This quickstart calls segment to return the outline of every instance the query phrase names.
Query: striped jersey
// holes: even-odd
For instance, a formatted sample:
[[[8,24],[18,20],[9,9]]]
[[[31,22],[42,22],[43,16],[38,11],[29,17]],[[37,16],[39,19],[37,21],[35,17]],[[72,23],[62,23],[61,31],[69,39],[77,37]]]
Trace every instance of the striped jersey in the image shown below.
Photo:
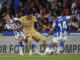
[[[11,30],[11,28],[14,28],[19,26],[19,24],[17,23],[10,24],[6,22],[5,29]],[[22,28],[20,29],[16,30],[18,31],[13,31],[15,36],[23,34],[23,29]],[[9,22],[12,22],[16,20],[19,20],[19,18],[14,18],[9,20],[11,21]]]
[[[68,32],[68,22],[71,18],[71,16],[65,16],[63,17],[61,16],[57,18],[52,26],[52,28],[55,28],[56,30],[55,38],[56,37],[63,37],[67,36]]]

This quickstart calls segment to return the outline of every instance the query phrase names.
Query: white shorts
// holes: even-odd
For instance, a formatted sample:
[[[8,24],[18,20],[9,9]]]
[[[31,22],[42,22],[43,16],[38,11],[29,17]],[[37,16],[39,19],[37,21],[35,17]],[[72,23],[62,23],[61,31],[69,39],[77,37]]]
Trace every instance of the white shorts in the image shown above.
[[[55,37],[51,40],[55,43],[59,43],[68,41],[67,40],[67,36],[63,37]]]

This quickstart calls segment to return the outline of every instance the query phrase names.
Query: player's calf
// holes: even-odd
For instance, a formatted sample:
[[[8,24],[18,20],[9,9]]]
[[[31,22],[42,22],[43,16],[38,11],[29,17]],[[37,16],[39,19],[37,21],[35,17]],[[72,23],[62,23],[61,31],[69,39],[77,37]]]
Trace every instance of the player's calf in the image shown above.
[[[23,38],[20,36],[16,39],[18,39],[18,43],[20,55],[23,55],[22,46],[22,42]]]
[[[54,42],[50,42],[50,43],[47,47],[45,51],[45,55],[50,54],[51,50],[51,47],[56,45],[55,44]]]
[[[65,44],[61,42],[61,43],[58,44],[58,48],[56,54],[59,54],[62,49],[64,45]]]
[[[43,44],[44,51],[45,53],[46,47],[46,39],[42,37],[42,38],[39,39],[41,40]]]
[[[27,38],[27,42],[29,49],[29,55],[32,55],[32,37],[30,36],[28,37]]]

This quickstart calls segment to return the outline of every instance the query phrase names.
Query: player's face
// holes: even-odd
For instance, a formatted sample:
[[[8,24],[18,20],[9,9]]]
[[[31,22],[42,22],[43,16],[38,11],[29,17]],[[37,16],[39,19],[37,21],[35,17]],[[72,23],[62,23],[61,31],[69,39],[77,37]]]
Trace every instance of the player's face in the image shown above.
[[[30,20],[31,20],[32,16],[32,13],[31,15],[27,15],[27,19]]]
[[[10,16],[8,15],[6,15],[4,19],[7,21],[11,20],[10,19]]]

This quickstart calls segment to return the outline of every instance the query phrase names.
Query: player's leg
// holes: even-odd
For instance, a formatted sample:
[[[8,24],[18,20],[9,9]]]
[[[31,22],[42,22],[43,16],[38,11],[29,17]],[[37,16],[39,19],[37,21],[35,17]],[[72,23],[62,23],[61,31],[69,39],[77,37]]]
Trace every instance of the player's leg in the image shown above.
[[[59,54],[60,52],[61,51],[62,51],[63,46],[64,48],[64,44],[67,40],[67,36],[64,37],[60,38],[62,39],[58,39],[62,41],[57,43],[58,47],[57,52],[55,53]]]
[[[29,55],[32,55],[32,36],[30,35],[25,38],[27,45],[28,43],[29,51]]]
[[[32,34],[32,38],[37,42],[39,42],[41,40],[43,44],[44,50],[45,52],[46,46],[46,40],[40,33],[36,32],[33,32],[36,34]]]
[[[40,41],[42,41],[44,50],[45,53],[46,47],[46,39],[42,36],[41,35]]]
[[[26,36],[24,37],[24,42],[29,45],[29,55],[32,55],[32,50],[34,50],[37,53],[39,54],[39,52],[36,50],[36,48],[34,47],[34,44],[30,41],[32,38],[30,39],[29,38],[30,38],[29,36],[26,37]],[[32,43],[32,49],[31,49],[31,46],[30,45],[31,45],[31,43]],[[30,43],[31,42],[31,43]],[[30,44],[30,45],[29,45]]]
[[[61,52],[64,46],[64,44],[67,40],[67,36],[64,37],[62,37],[57,40],[60,42],[57,43],[58,47],[57,52],[55,53],[59,54],[60,52],[60,50]]]
[[[51,47],[55,46],[58,41],[58,38],[54,37],[52,41],[50,42],[45,51],[44,55],[47,55],[51,49]],[[53,50],[54,50],[54,49],[53,48]]]
[[[45,51],[46,56],[52,48],[52,46],[55,46],[57,44],[55,42],[51,41],[47,47]]]
[[[20,55],[23,55],[22,47],[22,43],[23,37],[21,36],[19,36],[17,37],[19,48]]]
[[[59,54],[60,52],[60,50],[61,52],[64,45],[64,43],[62,42],[58,43],[57,42],[58,48],[56,54]]]

